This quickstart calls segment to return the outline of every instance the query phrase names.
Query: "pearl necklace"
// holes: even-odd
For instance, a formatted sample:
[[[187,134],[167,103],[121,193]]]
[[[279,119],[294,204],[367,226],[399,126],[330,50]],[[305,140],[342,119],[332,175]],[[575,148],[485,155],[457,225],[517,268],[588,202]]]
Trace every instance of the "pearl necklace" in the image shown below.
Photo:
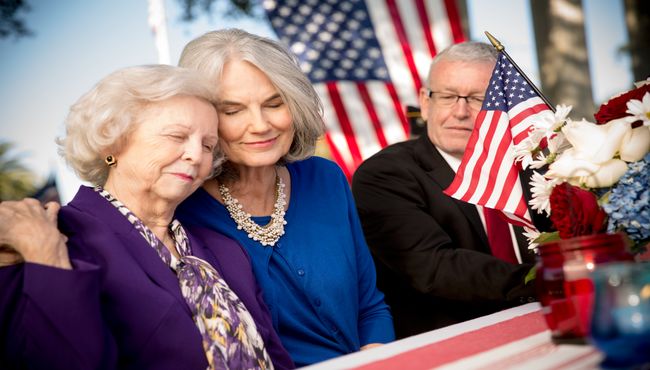
[[[251,219],[251,215],[243,210],[243,206],[230,193],[229,189],[223,184],[219,184],[219,191],[223,200],[224,204],[229,212],[231,217],[237,225],[238,230],[244,230],[249,238],[259,242],[264,246],[273,246],[285,232],[284,227],[287,223],[284,218],[285,213],[284,208],[286,204],[286,196],[284,191],[285,185],[280,177],[276,173],[276,200],[270,222],[264,226],[260,226]]]

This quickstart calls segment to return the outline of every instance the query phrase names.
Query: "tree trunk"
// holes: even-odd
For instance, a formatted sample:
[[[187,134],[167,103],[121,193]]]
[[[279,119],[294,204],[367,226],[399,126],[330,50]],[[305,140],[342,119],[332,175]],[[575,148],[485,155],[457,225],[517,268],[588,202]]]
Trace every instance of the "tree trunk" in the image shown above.
[[[570,117],[578,118],[585,117],[591,117],[595,111],[595,107],[592,94],[584,24],[584,14],[581,0],[530,0],[541,79],[541,90],[552,104],[565,104],[574,106]]]
[[[624,0],[625,8],[625,15],[629,38],[629,43],[627,47],[631,57],[632,67],[635,81],[644,80],[650,76],[650,3],[646,0]]]

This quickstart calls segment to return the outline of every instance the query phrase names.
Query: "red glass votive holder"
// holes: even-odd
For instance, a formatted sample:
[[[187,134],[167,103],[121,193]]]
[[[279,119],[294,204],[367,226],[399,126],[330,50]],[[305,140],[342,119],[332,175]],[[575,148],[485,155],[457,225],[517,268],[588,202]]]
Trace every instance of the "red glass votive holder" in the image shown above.
[[[537,261],[536,283],[538,295],[546,322],[552,333],[553,341],[567,343],[585,343],[588,335],[594,292],[594,287],[590,277],[590,272],[598,268],[599,264],[617,261],[632,261],[633,257],[627,250],[625,239],[622,234],[599,234],[583,236],[544,243],[539,246],[539,254]]]

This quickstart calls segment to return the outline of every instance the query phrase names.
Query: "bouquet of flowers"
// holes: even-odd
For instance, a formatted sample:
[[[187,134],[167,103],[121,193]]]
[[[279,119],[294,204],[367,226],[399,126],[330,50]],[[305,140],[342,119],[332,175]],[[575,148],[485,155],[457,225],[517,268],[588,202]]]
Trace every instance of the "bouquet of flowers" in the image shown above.
[[[533,123],[529,136],[515,147],[515,159],[524,169],[533,167],[531,208],[540,213],[547,213],[557,231],[540,233],[536,230],[526,229],[531,248],[537,248],[537,243],[605,232],[625,232],[633,244],[632,252],[642,252],[650,239],[650,79],[637,83],[635,88],[611,99],[602,105],[594,116],[596,122],[576,121],[567,118],[572,106],[559,105],[554,113],[549,111]]]

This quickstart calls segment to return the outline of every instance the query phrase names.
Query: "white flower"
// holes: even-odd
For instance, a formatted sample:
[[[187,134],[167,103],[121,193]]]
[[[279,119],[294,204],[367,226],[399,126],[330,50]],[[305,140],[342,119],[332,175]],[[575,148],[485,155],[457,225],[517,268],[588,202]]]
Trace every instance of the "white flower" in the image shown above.
[[[563,124],[566,122],[568,114],[569,114],[572,109],[572,106],[562,105],[558,105],[557,107],[556,105],[555,119],[555,123],[552,128],[554,132],[555,131]]]
[[[592,188],[612,186],[627,170],[627,163],[619,159],[613,159],[600,163],[595,163],[589,160],[584,160],[575,149],[571,148],[563,152],[550,166],[546,176],[553,178],[564,179],[573,185],[586,186]]]
[[[547,148],[550,153],[558,153],[570,147],[570,143],[566,139],[564,133],[560,131],[548,138],[547,143]]]
[[[612,159],[600,165],[599,169],[590,175],[581,177],[578,179],[572,179],[571,183],[574,185],[583,185],[589,188],[609,187],[617,183],[620,178],[628,170],[628,166],[626,162],[618,159]]]
[[[565,136],[577,153],[580,159],[587,160],[597,164],[605,162],[612,158],[618,151],[625,135],[632,129],[628,118],[621,118],[609,122],[603,125],[597,125],[583,119],[582,121],[570,121],[562,129]]]
[[[650,125],[648,128],[641,126],[630,130],[623,138],[619,151],[619,155],[622,160],[629,162],[635,162],[641,160],[650,150]]]
[[[539,141],[536,142],[534,138],[530,136],[528,136],[518,144],[514,146],[513,151],[514,160],[517,164],[520,162],[523,169],[525,170],[533,161],[532,154],[538,147]]]
[[[538,247],[538,243],[534,241],[540,236],[540,232],[538,230],[524,226],[524,230],[523,234],[527,239],[529,244],[528,249],[534,250]]]
[[[529,166],[533,169],[538,169],[542,168],[551,162],[553,162],[542,152],[540,152],[536,158],[536,159],[531,161]]]
[[[532,209],[536,210],[539,213],[545,212],[549,216],[551,211],[550,199],[550,195],[554,187],[560,180],[554,179],[548,179],[536,171],[533,172],[530,183],[531,187],[532,198],[529,203]]]
[[[546,149],[549,153],[549,158],[555,158],[554,154],[568,146],[565,143],[564,135],[560,130],[565,124],[567,119],[566,117],[572,108],[572,106],[558,105],[555,113],[548,111],[541,112],[537,120],[533,122],[531,128],[527,137],[518,144],[514,146],[514,158],[515,162],[520,163],[524,170],[529,167],[536,168],[540,168],[549,163],[548,159],[540,149],[540,144],[544,138],[547,144]],[[536,156],[532,155],[536,152]]]
[[[592,161],[583,159],[579,152],[575,148],[570,148],[560,154],[550,166],[546,175],[553,178],[568,179],[574,177],[589,176],[600,168],[600,165],[592,162]]]
[[[563,151],[550,166],[549,175],[567,179],[578,177],[585,177],[580,182],[587,184],[598,184],[602,187],[611,185],[616,182],[622,173],[628,168],[624,162],[634,162],[640,160],[650,149],[650,131],[643,127],[632,129],[631,122],[634,118],[625,117],[620,119],[613,120],[603,125],[597,125],[584,120],[577,122],[570,120],[562,130],[572,147]],[[598,177],[593,177],[598,171]],[[575,178],[570,182],[575,183]],[[614,158],[618,155],[620,159]]]
[[[634,161],[641,158],[647,153],[650,142],[650,137],[644,133],[634,133],[630,123],[630,117],[620,118],[603,125],[597,125],[585,120],[579,121],[568,121],[562,130],[572,147],[562,152],[550,166],[547,176],[566,180],[572,184],[583,185],[590,187],[605,187],[613,185],[627,169],[627,165],[624,160]],[[615,158],[622,153],[623,160]]]
[[[539,169],[554,162],[557,154],[570,147],[570,143],[565,140],[564,134],[561,132],[554,133],[546,140],[546,151],[539,151],[534,158],[530,155],[525,155],[525,149],[522,148],[522,151],[517,160],[522,162],[523,170],[528,167],[535,169]],[[548,151],[548,156],[544,153]]]
[[[567,116],[571,110],[573,106],[558,105],[554,113],[550,111],[545,111],[541,113],[537,116],[538,118],[532,124],[536,132],[537,131],[542,131],[546,137],[549,137],[552,133],[556,131],[564,124],[567,119]]]
[[[644,126],[650,126],[650,93],[646,92],[643,97],[642,100],[632,99],[627,102],[627,109],[626,113],[630,114],[637,120],[641,120]]]

